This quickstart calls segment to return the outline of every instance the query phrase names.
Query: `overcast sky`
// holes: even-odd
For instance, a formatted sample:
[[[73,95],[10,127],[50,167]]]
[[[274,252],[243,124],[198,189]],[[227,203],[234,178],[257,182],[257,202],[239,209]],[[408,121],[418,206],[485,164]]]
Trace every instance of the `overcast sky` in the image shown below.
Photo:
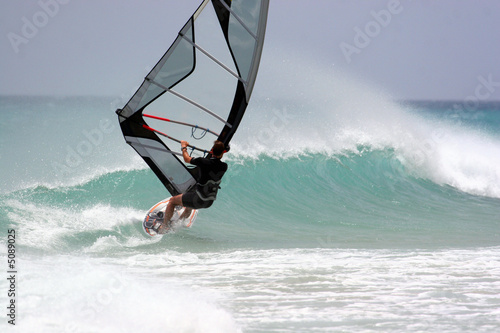
[[[400,99],[452,99],[459,100],[476,95],[488,100],[500,100],[500,0],[451,0],[429,1],[406,0],[358,1],[323,0],[271,0],[265,48],[259,78],[267,78],[261,73],[275,64],[297,55],[313,64],[335,69],[378,86]],[[0,94],[75,95],[129,95],[169,46],[182,26],[199,4],[201,0],[34,0],[30,1],[4,1],[0,3],[1,66]]]

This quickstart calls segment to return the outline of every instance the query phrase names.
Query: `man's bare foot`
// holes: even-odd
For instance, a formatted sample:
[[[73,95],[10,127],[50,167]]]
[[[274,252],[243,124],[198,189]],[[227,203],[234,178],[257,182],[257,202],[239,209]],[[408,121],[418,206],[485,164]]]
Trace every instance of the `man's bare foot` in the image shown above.
[[[168,222],[163,222],[157,230],[156,230],[158,234],[163,234],[167,233],[170,229],[172,225],[172,221],[166,221]]]
[[[192,213],[192,209],[190,208],[185,208],[184,212],[182,214],[179,218],[180,219],[185,219],[189,218],[189,217],[191,214]]]

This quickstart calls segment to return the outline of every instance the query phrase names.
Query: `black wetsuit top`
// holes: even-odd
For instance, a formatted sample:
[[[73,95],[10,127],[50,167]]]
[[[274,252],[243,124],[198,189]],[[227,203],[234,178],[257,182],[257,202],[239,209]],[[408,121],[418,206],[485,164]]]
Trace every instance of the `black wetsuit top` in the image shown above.
[[[191,159],[190,164],[198,166],[199,174],[197,180],[198,184],[204,184],[210,180],[217,181],[221,180],[228,167],[226,163],[215,157],[209,158],[198,157]]]
[[[182,200],[183,206],[196,209],[203,208],[207,208],[211,206],[216,197],[217,191],[219,187],[220,180],[221,180],[228,167],[226,163],[217,158],[207,158],[200,157],[191,159],[190,164],[197,165],[199,173],[197,179],[197,184],[190,190],[184,194],[183,193]]]

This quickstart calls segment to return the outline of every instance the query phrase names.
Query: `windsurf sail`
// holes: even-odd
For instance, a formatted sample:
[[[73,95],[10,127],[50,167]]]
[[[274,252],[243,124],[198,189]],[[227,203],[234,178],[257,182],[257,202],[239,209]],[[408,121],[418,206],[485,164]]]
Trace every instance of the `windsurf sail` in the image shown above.
[[[268,10],[269,0],[204,0],[180,31],[174,42],[146,77],[140,87],[123,108],[116,111],[125,140],[137,151],[172,195],[184,193],[196,183],[196,169],[184,164],[180,151],[179,140],[187,140],[190,144],[188,150],[192,156],[204,156],[208,155],[214,141],[219,140],[228,146],[240,123],[249,102],[256,78],[263,46]]]

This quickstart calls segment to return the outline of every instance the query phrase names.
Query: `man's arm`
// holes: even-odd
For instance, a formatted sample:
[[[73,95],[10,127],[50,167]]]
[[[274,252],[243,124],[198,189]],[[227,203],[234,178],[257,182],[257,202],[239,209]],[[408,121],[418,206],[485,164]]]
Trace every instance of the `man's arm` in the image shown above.
[[[183,140],[181,142],[181,147],[182,153],[184,160],[186,163],[190,163],[192,158],[188,153],[187,150],[188,142]]]

